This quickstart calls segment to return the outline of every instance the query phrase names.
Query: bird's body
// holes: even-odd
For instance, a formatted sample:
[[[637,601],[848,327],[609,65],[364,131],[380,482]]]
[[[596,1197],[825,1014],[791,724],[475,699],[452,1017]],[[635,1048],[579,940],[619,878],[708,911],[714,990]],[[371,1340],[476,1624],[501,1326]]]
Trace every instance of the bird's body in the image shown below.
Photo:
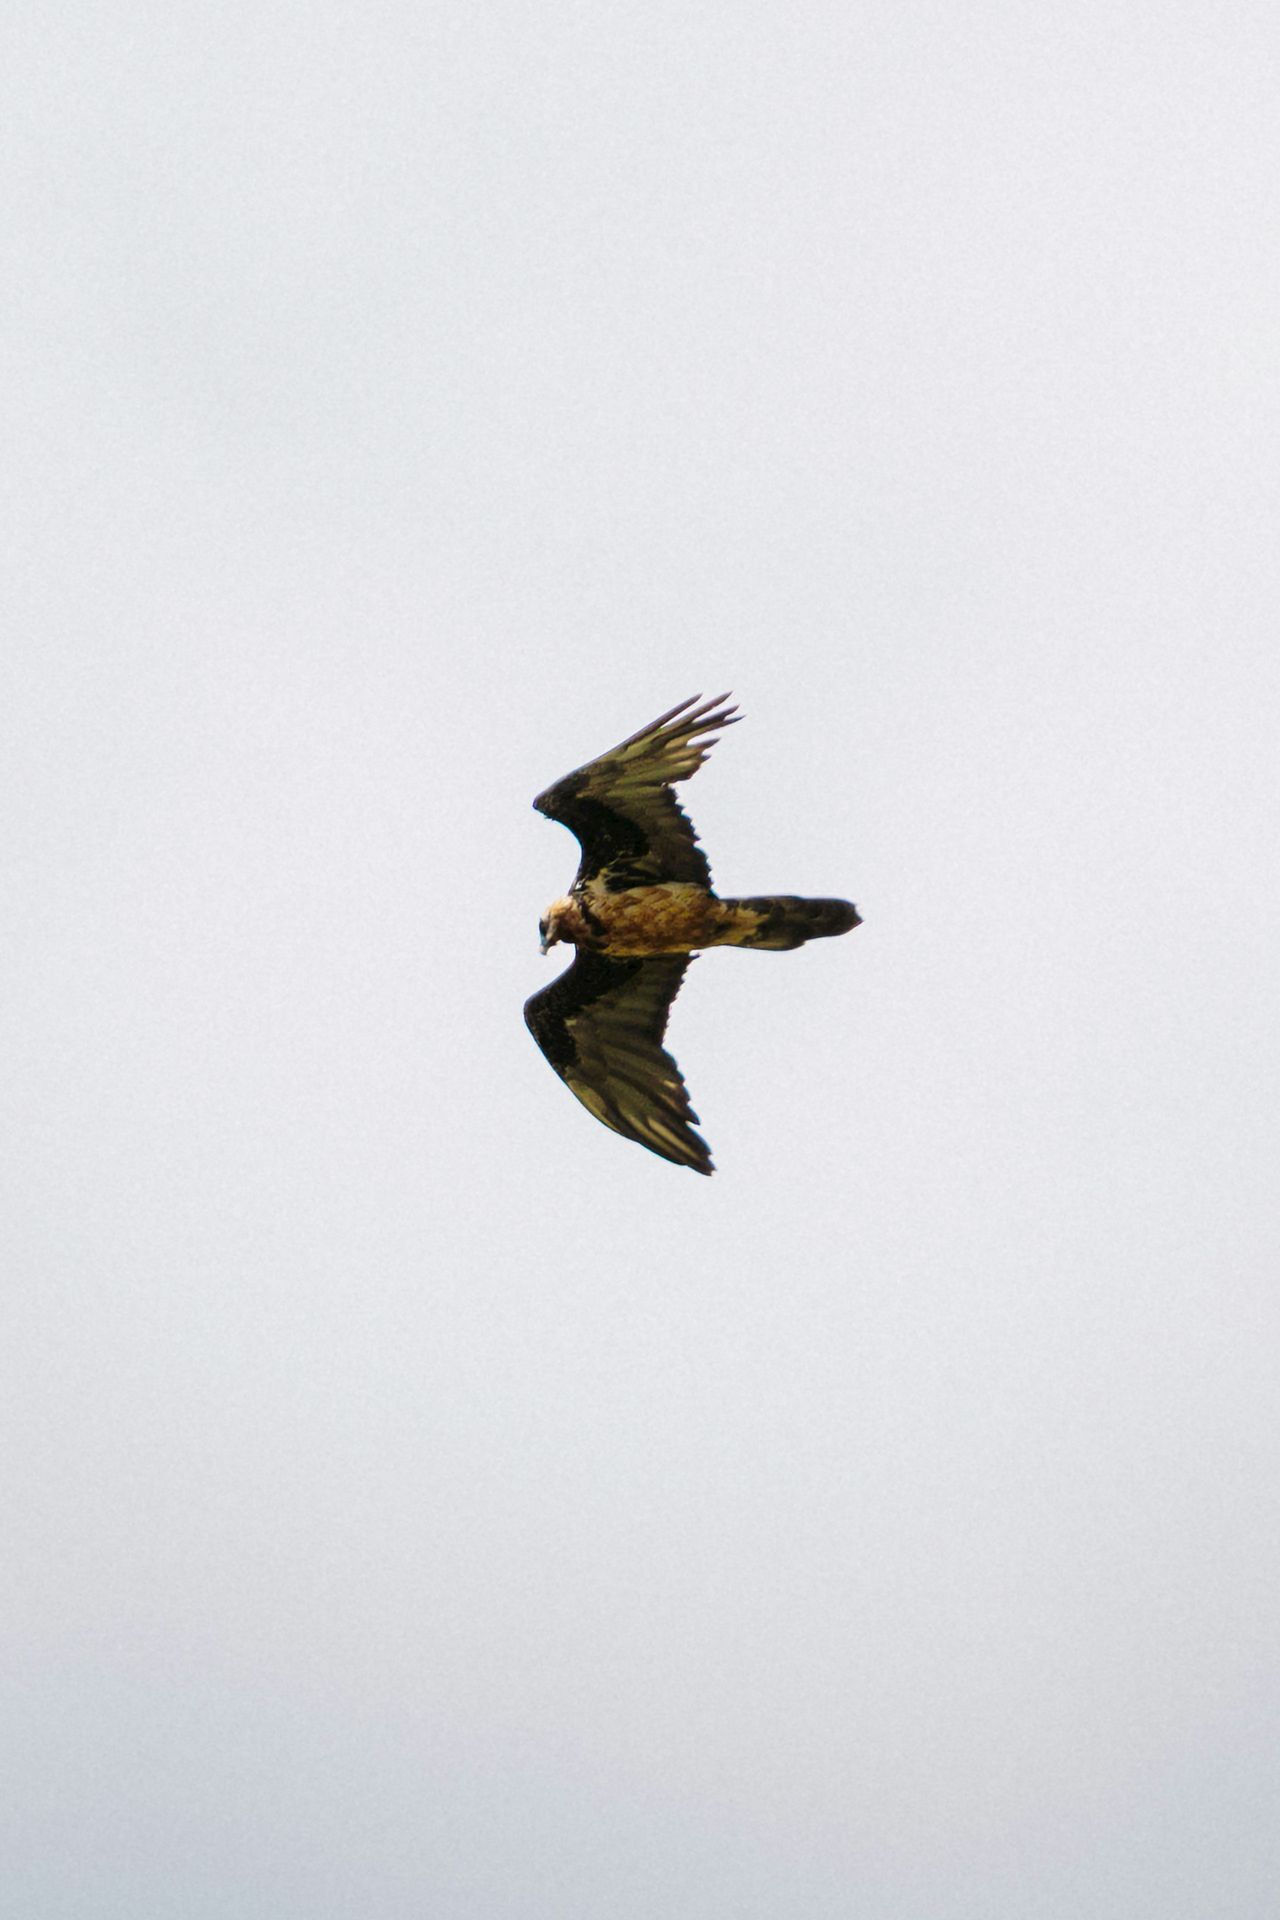
[[[722,900],[708,889],[681,882],[614,891],[590,882],[553,903],[545,915],[557,939],[571,941],[575,946],[618,957],[643,958],[726,945],[779,950],[795,948],[809,939],[846,931],[859,922],[849,902],[782,896]]]
[[[561,939],[581,948],[618,957],[646,958],[664,954],[683,953],[717,942],[722,905],[708,889],[685,881],[613,890],[592,878],[547,908],[548,946]]]
[[[738,718],[722,698],[699,706],[688,700],[612,750],[561,780],[536,798],[534,807],[573,830],[583,850],[579,870],[569,894],[552,903],[540,924],[543,951],[563,940],[578,949],[573,966],[525,1004],[525,1019],[548,1060],[597,1119],[669,1160],[709,1174],[713,1167],[676,1064],[661,1046],[670,1007],[694,951],[730,944],[765,950],[791,950],[811,939],[841,934],[860,923],[856,909],[847,901],[780,895],[721,900],[713,891],[707,861],[670,788],[697,770],[714,741],[704,737]]]

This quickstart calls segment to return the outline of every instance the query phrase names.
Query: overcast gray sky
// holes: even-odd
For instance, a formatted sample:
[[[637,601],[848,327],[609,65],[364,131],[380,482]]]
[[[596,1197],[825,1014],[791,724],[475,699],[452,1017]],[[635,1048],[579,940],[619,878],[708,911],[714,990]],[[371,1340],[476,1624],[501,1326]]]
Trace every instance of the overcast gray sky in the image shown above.
[[[426,4],[18,5],[4,51],[4,1112],[4,1885],[31,1920],[598,1920],[1271,1920],[1280,1902],[1276,1221],[1280,214],[1276,14],[1263,4]],[[533,792],[686,696],[730,687],[746,713],[684,794],[724,890],[847,894],[866,925],[792,955],[710,953],[692,969],[669,1031],[720,1170],[699,1180],[599,1128],[557,1081],[523,1030],[521,1001],[563,964],[538,955],[536,917],[573,875],[574,843],[528,807]]]

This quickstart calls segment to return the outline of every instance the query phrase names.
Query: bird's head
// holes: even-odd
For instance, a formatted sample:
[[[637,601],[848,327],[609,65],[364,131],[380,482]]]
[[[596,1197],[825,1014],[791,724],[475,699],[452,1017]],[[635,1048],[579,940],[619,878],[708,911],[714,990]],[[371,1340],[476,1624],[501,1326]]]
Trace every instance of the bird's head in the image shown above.
[[[567,937],[563,924],[564,920],[572,911],[572,902],[563,898],[553,902],[539,922],[539,930],[542,955],[546,954],[550,948]]]

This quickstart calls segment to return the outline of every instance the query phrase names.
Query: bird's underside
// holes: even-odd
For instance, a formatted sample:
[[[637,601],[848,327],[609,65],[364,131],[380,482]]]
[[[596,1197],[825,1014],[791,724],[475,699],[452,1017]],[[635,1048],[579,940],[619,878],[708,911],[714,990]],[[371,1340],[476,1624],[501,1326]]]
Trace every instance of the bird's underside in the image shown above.
[[[726,945],[775,950],[793,949],[811,938],[844,932],[857,923],[856,911],[847,902],[782,896],[721,900],[709,889],[682,881],[612,891],[596,879],[552,904],[546,918],[555,935],[546,937],[546,946],[565,939],[580,948],[617,957],[642,958]]]
[[[534,807],[570,828],[579,841],[583,857],[569,894],[552,903],[540,925],[543,951],[560,941],[577,948],[573,965],[525,1004],[526,1022],[548,1060],[596,1119],[669,1160],[709,1175],[713,1165],[678,1068],[662,1045],[669,1012],[694,950],[723,944],[778,951],[848,931],[860,922],[856,908],[842,900],[771,896],[721,900],[712,889],[708,862],[670,788],[696,772],[715,740],[707,737],[740,717],[719,698],[701,705],[687,701],[539,795]]]

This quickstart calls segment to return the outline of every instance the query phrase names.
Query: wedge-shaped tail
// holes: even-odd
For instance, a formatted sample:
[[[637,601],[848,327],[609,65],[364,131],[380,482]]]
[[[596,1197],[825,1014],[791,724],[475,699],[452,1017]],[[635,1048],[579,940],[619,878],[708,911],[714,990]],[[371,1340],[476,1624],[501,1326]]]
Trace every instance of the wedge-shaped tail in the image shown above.
[[[796,949],[812,939],[841,935],[860,924],[860,917],[853,903],[835,899],[812,899],[795,896],[778,895],[735,899],[721,902],[731,915],[715,944],[776,951]]]

